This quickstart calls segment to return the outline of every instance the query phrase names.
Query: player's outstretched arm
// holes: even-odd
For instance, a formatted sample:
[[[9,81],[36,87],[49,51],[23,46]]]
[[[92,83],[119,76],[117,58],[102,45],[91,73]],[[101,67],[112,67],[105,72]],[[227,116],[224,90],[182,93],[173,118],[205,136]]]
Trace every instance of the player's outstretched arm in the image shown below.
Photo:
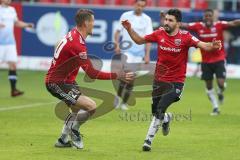
[[[91,59],[88,59],[84,60],[80,59],[79,62],[80,63],[82,68],[91,79],[99,79],[103,80],[118,79],[126,82],[129,83],[135,78],[135,74],[132,72],[126,72],[122,71],[117,73],[105,72],[99,71],[101,70],[96,70],[93,66],[90,60]]]
[[[188,23],[181,22],[180,27],[182,29],[187,29],[189,25]]]
[[[204,42],[200,41],[197,45],[197,48],[198,46],[201,50],[202,49],[206,51],[209,51],[220,50],[222,46],[221,41],[219,40],[215,40],[212,42]]]
[[[235,27],[240,26],[240,19],[236,19],[238,20],[229,21],[228,24],[229,27]]]
[[[22,28],[33,28],[34,26],[34,24],[32,23],[28,23],[18,20],[15,22],[15,26]]]
[[[88,59],[84,60],[80,59],[79,62],[80,63],[82,68],[88,76],[92,79],[100,79],[104,80],[117,79],[118,77],[119,76],[115,73],[101,72],[103,71],[97,70],[96,70],[92,64],[93,63],[89,60],[91,59],[86,58]]]
[[[131,27],[131,23],[127,20],[123,21],[122,22],[123,27],[127,30],[127,31],[132,39],[135,43],[140,45],[141,44],[147,43],[147,42],[144,38],[144,37],[139,36]]]

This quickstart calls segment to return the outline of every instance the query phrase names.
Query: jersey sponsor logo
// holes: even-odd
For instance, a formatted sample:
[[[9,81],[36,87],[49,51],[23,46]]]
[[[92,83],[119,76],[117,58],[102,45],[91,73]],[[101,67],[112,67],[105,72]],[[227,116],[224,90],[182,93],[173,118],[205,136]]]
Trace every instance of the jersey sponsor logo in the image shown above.
[[[79,55],[80,58],[83,59],[87,59],[87,55],[86,52],[80,52]]]
[[[210,34],[200,34],[199,36],[203,38],[208,38],[217,37],[217,33],[212,33]]]
[[[159,45],[159,47],[161,50],[173,52],[178,53],[176,52],[181,52],[181,49],[179,48],[174,48],[166,47]]]
[[[180,46],[181,44],[181,39],[175,39],[174,41],[175,45]]]

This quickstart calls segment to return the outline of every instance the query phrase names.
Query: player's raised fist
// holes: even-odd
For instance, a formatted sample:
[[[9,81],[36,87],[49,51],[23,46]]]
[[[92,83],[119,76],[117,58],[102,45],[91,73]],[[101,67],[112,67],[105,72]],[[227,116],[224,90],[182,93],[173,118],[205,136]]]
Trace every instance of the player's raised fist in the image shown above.
[[[122,21],[122,23],[123,27],[127,30],[131,29],[131,23],[127,20],[126,20]]]

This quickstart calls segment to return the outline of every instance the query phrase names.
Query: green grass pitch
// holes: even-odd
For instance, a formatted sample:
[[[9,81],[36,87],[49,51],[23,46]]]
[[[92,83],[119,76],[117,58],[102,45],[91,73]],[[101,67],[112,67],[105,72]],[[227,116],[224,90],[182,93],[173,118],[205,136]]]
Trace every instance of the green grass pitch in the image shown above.
[[[137,104],[130,109],[127,114],[117,110],[115,110],[103,116],[88,122],[81,127],[81,133],[84,134],[84,143],[85,147],[82,151],[71,148],[67,149],[59,149],[52,147],[60,133],[62,127],[63,121],[57,118],[54,112],[54,104],[57,100],[46,91],[44,84],[44,72],[18,71],[19,79],[18,88],[25,91],[25,96],[14,98],[10,98],[9,87],[6,70],[0,70],[0,160],[74,160],[78,159],[85,160],[157,160],[165,159],[170,160],[195,160],[199,159],[206,160],[235,160],[239,159],[240,138],[240,128],[239,93],[240,89],[239,80],[228,80],[228,87],[225,93],[226,97],[226,101],[221,107],[221,116],[213,117],[209,115],[212,109],[205,93],[204,83],[197,78],[193,78],[187,79],[183,95],[181,101],[172,105],[168,111],[170,111],[178,115],[171,124],[171,132],[166,138],[159,132],[154,140],[152,147],[152,151],[148,153],[142,152],[141,149],[150,121],[149,117],[150,111],[151,97],[137,99]],[[90,88],[113,92],[113,88],[110,81],[98,81],[84,85]],[[78,80],[84,76],[80,75]],[[150,85],[146,88],[150,89]]]

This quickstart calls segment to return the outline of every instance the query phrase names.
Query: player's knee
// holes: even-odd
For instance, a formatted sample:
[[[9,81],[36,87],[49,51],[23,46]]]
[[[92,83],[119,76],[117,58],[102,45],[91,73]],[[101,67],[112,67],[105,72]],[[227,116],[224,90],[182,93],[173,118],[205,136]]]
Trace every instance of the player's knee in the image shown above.
[[[222,90],[223,91],[224,91],[226,87],[226,83],[224,82],[220,83],[218,83],[218,88]]]
[[[9,70],[11,70],[15,71],[16,69],[16,63],[12,62],[7,63],[9,64]]]

